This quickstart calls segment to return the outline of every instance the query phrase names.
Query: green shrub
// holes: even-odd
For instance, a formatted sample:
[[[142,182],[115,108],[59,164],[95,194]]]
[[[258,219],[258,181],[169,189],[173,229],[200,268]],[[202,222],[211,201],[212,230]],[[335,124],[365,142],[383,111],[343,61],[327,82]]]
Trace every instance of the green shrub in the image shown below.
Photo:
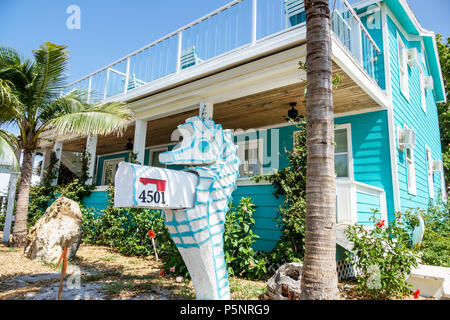
[[[305,227],[306,205],[306,171],[307,165],[306,130],[304,130],[304,123],[294,123],[299,130],[298,134],[294,135],[295,141],[294,147],[291,151],[285,150],[290,165],[273,173],[274,174],[255,176],[253,179],[257,181],[263,179],[272,183],[275,188],[274,196],[278,198],[284,196],[283,205],[279,209],[276,217],[277,225],[281,232],[281,236],[279,241],[271,252],[261,253],[270,263],[267,268],[273,273],[282,265],[289,262],[301,262],[304,256],[305,248]]]
[[[230,208],[226,215],[224,238],[224,250],[229,276],[236,275],[245,276],[249,279],[260,279],[266,274],[266,260],[263,258],[256,258],[252,245],[258,236],[254,234],[251,228],[255,222],[253,215],[255,208],[250,197],[246,198],[241,198],[239,205],[235,208],[231,202]]]
[[[346,234],[348,238],[353,244],[353,250],[354,254],[348,253],[347,262],[353,262],[356,268],[362,272],[358,279],[358,283],[356,289],[359,293],[369,298],[376,299],[388,299],[400,296],[409,292],[409,284],[405,281],[413,268],[417,267],[419,259],[419,254],[414,250],[410,248],[410,224],[405,216],[402,218],[400,213],[396,213],[393,221],[389,223],[389,226],[382,226],[383,222],[379,221],[373,228],[368,228],[362,225],[351,225],[346,230]],[[372,221],[376,223],[376,217],[377,211],[375,209]]]
[[[450,205],[442,202],[440,194],[435,202],[431,201],[430,202],[427,212],[423,216],[425,224],[425,231],[422,243],[420,245],[420,249],[422,253],[422,260],[425,264],[450,267],[450,219],[449,215],[450,209]]]

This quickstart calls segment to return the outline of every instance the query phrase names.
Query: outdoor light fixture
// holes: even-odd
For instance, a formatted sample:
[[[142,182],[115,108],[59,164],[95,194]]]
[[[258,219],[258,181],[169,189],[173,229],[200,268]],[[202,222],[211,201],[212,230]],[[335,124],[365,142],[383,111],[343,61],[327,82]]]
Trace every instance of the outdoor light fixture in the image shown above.
[[[300,114],[298,112],[295,108],[297,104],[296,102],[292,102],[288,104],[291,108],[288,112],[288,117],[284,119],[289,122],[289,121],[293,121],[298,122],[300,121],[302,117],[298,115]]]
[[[133,145],[131,137],[130,139],[129,137],[128,142],[126,145],[126,150],[130,151],[133,150]]]

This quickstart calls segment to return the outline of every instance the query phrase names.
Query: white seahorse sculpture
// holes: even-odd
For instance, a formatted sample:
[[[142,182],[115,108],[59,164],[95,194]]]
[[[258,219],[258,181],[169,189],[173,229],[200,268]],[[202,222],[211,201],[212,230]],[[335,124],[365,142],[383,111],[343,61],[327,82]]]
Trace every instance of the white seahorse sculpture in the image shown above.
[[[188,120],[177,128],[183,137],[182,141],[174,150],[160,154],[159,158],[160,162],[169,165],[179,164],[193,166],[189,170],[197,173],[199,178],[195,191],[194,207],[186,209],[164,209],[166,218],[165,223],[187,267],[193,281],[197,299],[230,299],[230,294],[227,271],[224,253],[224,244],[223,240],[225,216],[232,193],[236,186],[235,182],[239,176],[239,168],[240,162],[237,156],[237,147],[233,142],[230,130],[223,130],[221,125],[216,124],[211,120],[203,120],[197,116],[186,119]]]

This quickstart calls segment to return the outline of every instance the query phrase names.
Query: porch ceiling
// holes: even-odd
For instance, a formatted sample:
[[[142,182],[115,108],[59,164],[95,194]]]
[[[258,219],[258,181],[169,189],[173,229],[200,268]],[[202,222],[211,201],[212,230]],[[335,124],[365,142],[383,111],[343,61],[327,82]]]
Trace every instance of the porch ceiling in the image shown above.
[[[291,85],[239,98],[214,105],[214,119],[217,123],[221,123],[224,128],[244,129],[255,128],[283,123],[290,108],[289,102],[298,102],[296,107],[300,115],[305,115],[305,104],[304,99],[305,83],[297,83]],[[363,90],[341,69],[333,62],[333,76],[340,75],[342,79],[342,83],[333,92],[333,99],[335,115],[343,114],[351,112],[362,111],[379,107],[377,103]]]
[[[248,129],[286,123],[285,119],[290,108],[289,102],[298,102],[296,107],[300,115],[305,115],[305,106],[304,97],[305,83],[297,83],[266,91],[219,103],[214,105],[214,120],[226,129]],[[357,111],[373,110],[381,107],[335,63],[333,63],[333,76],[340,75],[343,81],[333,92],[334,111],[336,116]],[[149,121],[147,125],[146,147],[170,143],[172,133],[178,125],[184,122],[188,118],[199,114],[198,108]],[[102,155],[126,150],[128,139],[134,139],[134,124],[124,132],[122,138],[113,135],[98,137],[97,154]],[[86,144],[86,138],[78,138],[64,143],[63,150],[80,152],[84,151]]]

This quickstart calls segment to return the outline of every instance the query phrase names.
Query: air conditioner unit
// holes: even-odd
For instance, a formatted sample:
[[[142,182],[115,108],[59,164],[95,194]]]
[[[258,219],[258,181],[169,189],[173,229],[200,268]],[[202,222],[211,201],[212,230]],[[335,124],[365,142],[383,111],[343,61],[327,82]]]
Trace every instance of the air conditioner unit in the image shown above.
[[[402,149],[407,148],[411,148],[412,150],[415,146],[416,140],[416,134],[414,130],[408,128],[404,128],[401,132],[401,134],[399,138],[399,147]]]
[[[433,77],[431,76],[427,76],[424,78],[425,88],[427,90],[433,90],[434,86],[434,84]]]
[[[419,65],[419,57],[418,50],[415,48],[411,48],[413,49],[408,49],[407,53],[408,55],[408,64],[411,68]]]
[[[438,160],[433,160],[432,163],[432,171],[435,172],[441,172],[443,164],[442,161]]]

